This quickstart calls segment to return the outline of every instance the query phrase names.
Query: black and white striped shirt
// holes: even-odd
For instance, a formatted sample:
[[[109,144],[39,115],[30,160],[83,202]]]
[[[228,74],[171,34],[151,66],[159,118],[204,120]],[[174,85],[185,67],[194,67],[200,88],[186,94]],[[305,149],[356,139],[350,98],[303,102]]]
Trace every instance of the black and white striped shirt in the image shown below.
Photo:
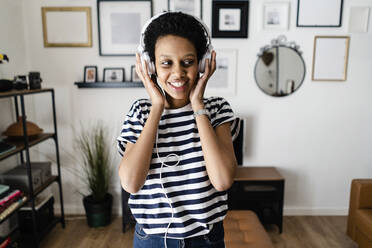
[[[211,183],[207,174],[199,135],[191,104],[177,109],[164,109],[159,123],[157,144],[160,160],[158,157],[155,144],[154,145],[150,167],[145,183],[137,193],[131,194],[128,204],[135,219],[142,226],[145,233],[164,236],[168,223],[172,223],[166,235],[170,238],[178,238],[182,239],[206,234],[209,232],[207,224],[212,224],[223,220],[227,212],[227,191],[218,192]],[[123,156],[127,142],[136,143],[149,116],[151,105],[151,101],[147,99],[140,99],[134,103],[125,118],[120,135],[117,139],[119,152]],[[239,120],[234,114],[229,104],[225,99],[218,97],[211,97],[204,100],[205,108],[210,112],[210,120],[213,128],[224,123],[232,121],[231,128],[231,133],[233,141],[238,134],[239,128]],[[164,193],[161,182],[172,205],[174,217],[171,221],[172,210]],[[173,153],[179,156],[179,165],[174,166],[177,162],[176,156],[167,156]],[[161,167],[161,161],[166,162],[167,166]]]

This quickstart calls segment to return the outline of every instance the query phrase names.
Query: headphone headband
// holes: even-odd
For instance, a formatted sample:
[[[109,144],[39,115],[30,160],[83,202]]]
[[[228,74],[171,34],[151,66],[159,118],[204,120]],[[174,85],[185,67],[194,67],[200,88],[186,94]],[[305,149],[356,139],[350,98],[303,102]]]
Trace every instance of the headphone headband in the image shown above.
[[[181,13],[185,14],[184,12],[165,11],[163,12],[158,14],[149,19],[144,25],[141,31],[140,42],[139,47],[138,45],[138,50],[140,53],[144,52],[145,48],[144,39],[147,28],[151,23],[153,21],[163,15],[169,13]],[[211,45],[211,36],[209,30],[209,29],[206,25],[200,18],[190,15],[190,16],[200,23],[204,31],[205,35],[205,36],[207,39],[207,44],[206,46],[208,52],[208,49]],[[214,48],[210,49],[211,50]],[[188,15],[190,14],[186,14]]]

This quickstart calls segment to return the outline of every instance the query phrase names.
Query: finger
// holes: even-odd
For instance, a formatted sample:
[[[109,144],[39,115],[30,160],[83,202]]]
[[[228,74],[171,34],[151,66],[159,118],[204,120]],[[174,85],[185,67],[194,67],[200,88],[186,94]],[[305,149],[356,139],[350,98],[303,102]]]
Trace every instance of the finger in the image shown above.
[[[213,49],[211,59],[211,74],[213,74],[215,72],[216,68],[216,53]]]

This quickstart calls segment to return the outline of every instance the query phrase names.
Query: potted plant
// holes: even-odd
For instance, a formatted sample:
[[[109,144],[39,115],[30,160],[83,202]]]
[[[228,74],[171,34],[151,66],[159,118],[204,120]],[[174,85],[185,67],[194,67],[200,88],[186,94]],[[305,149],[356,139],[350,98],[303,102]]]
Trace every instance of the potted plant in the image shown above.
[[[79,175],[87,187],[88,191],[88,194],[83,194],[83,203],[87,218],[88,225],[91,227],[97,227],[109,225],[111,221],[113,196],[108,192],[110,179],[112,174],[111,171],[111,164],[109,148],[105,139],[107,136],[103,124],[99,123],[87,130],[83,128],[80,134],[76,139],[76,145],[82,157],[82,167],[79,171]]]

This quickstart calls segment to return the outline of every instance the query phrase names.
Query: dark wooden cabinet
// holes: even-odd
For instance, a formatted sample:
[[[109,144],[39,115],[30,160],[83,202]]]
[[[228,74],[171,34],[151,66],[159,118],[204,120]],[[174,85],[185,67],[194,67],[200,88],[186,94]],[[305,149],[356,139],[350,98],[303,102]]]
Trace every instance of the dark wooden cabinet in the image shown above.
[[[228,200],[229,210],[251,210],[255,212],[263,224],[276,224],[279,228],[279,232],[282,233],[283,206],[284,200],[284,186],[285,180],[274,167],[238,167],[234,182],[228,193]]]

